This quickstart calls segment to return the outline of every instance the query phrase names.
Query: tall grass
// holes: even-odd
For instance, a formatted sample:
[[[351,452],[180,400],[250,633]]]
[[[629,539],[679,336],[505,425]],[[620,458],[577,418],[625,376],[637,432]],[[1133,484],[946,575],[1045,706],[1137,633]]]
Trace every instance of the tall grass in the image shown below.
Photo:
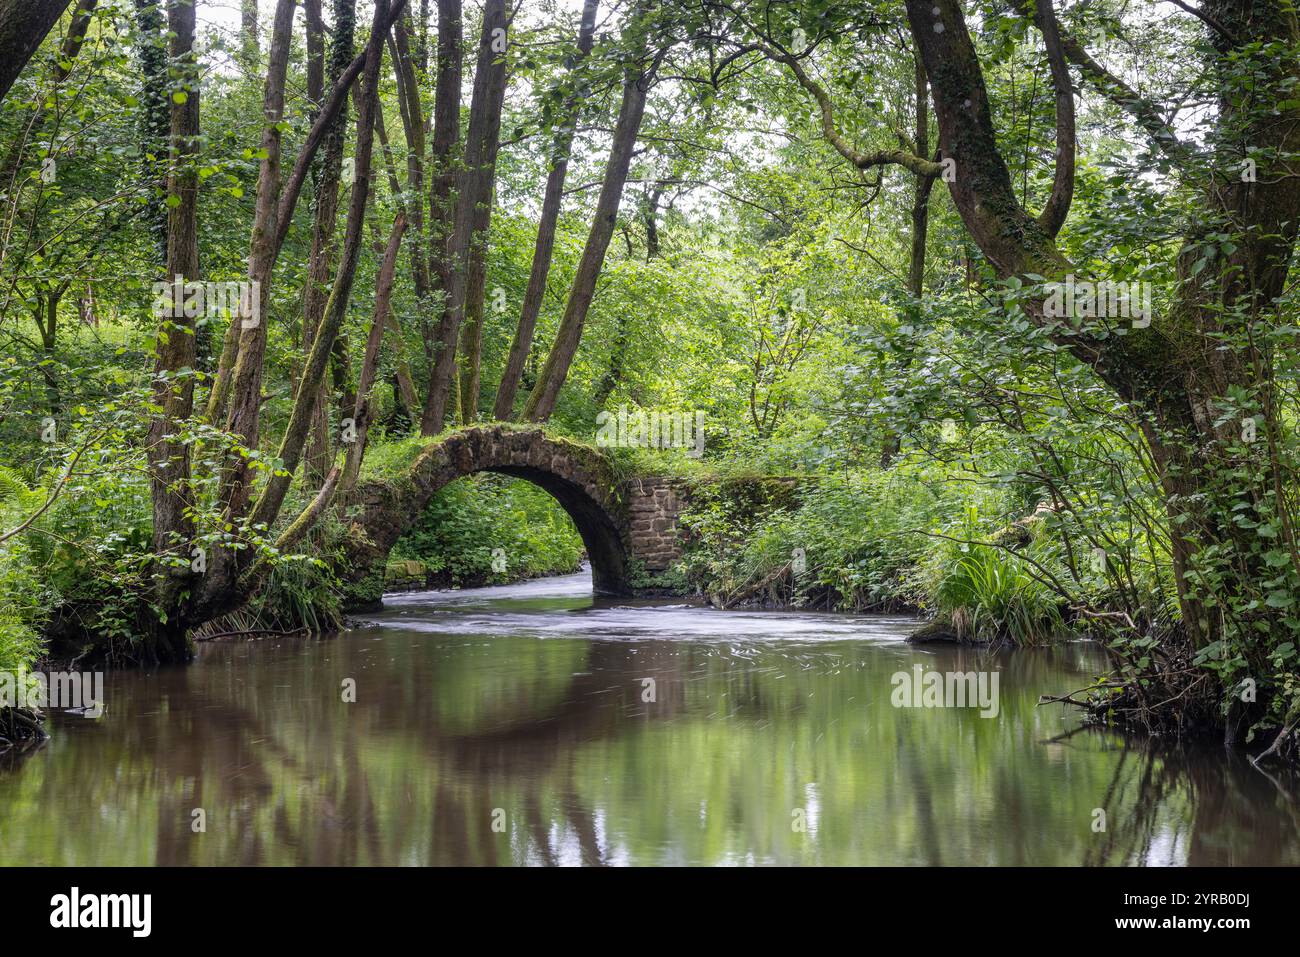
[[[966,545],[966,552],[952,542],[933,593],[934,605],[940,616],[946,619],[962,639],[980,642],[1007,641],[1019,645],[1043,644],[1059,636],[1066,630],[1057,595],[1030,573],[1024,560],[997,545],[981,543]]]

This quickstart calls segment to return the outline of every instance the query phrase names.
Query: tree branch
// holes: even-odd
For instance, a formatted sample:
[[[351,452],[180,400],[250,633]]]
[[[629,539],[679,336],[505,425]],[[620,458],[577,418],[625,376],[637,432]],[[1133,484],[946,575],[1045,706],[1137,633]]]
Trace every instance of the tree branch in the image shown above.
[[[1068,215],[1074,191],[1076,135],[1072,80],[1062,47],[1059,26],[1050,0],[1036,0],[1035,20],[1044,39],[1055,96],[1056,128],[1056,149],[1053,187],[1047,203],[1038,218],[1039,224],[1050,238],[1058,234]]]
[[[856,167],[863,170],[884,165],[899,165],[920,176],[938,176],[942,171],[942,165],[931,161],[902,149],[889,149],[863,153],[853,148],[836,129],[832,102],[824,88],[807,73],[798,57],[762,42],[756,46],[768,57],[787,66],[801,85],[815,100],[819,109],[822,135],[842,156]]]
[[[1131,115],[1166,155],[1179,160],[1191,159],[1195,152],[1191,146],[1180,139],[1152,102],[1137,92],[1091,57],[1081,44],[1064,32],[1060,32],[1061,48],[1068,60],[1080,68],[1082,75],[1109,100]]]

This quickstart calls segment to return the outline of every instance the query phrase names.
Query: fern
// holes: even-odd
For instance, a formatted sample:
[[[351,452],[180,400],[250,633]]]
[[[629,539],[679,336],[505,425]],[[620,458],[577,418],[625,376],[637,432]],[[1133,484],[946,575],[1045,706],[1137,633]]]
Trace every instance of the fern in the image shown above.
[[[9,506],[24,510],[37,507],[42,503],[43,499],[42,493],[38,490],[31,489],[17,471],[4,465],[0,465],[0,506]]]

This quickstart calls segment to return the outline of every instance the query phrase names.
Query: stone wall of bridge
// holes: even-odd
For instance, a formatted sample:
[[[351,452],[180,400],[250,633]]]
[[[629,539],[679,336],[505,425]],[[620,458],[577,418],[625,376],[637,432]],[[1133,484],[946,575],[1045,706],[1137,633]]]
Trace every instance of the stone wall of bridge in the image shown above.
[[[429,443],[404,473],[389,479],[373,479],[360,483],[340,505],[349,532],[343,558],[337,570],[345,585],[345,604],[354,609],[376,606],[382,596],[385,564],[391,547],[414,523],[433,495],[448,483],[477,472],[489,471],[527,480],[551,493],[573,520],[585,544],[592,566],[594,592],[609,596],[674,593],[683,585],[673,570],[688,541],[679,521],[683,512],[706,496],[721,496],[730,508],[759,514],[794,502],[801,479],[764,477],[720,479],[621,475],[603,450],[533,429],[496,424],[457,431]]]

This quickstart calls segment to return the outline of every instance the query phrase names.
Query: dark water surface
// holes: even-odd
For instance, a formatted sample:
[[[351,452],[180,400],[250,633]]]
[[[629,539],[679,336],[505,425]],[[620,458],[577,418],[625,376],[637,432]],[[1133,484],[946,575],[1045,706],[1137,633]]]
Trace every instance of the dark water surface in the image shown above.
[[[592,600],[588,575],[500,588],[394,596],[366,627],[332,638],[206,645],[192,667],[106,676],[106,714],[97,720],[54,712],[49,745],[0,777],[0,861],[6,864],[326,864],[1300,864],[1300,823],[1294,778],[1264,774],[1214,748],[1171,749],[1079,727],[1060,705],[1035,707],[1039,694],[1078,690],[1103,666],[1097,648],[1084,643],[1007,655],[903,644],[908,618],[719,611],[674,605],[616,605]],[[891,676],[916,664],[935,671],[998,670],[999,714],[987,719],[971,708],[893,708]],[[356,703],[342,701],[345,680],[355,680]],[[202,809],[207,830],[194,833],[195,809]]]

